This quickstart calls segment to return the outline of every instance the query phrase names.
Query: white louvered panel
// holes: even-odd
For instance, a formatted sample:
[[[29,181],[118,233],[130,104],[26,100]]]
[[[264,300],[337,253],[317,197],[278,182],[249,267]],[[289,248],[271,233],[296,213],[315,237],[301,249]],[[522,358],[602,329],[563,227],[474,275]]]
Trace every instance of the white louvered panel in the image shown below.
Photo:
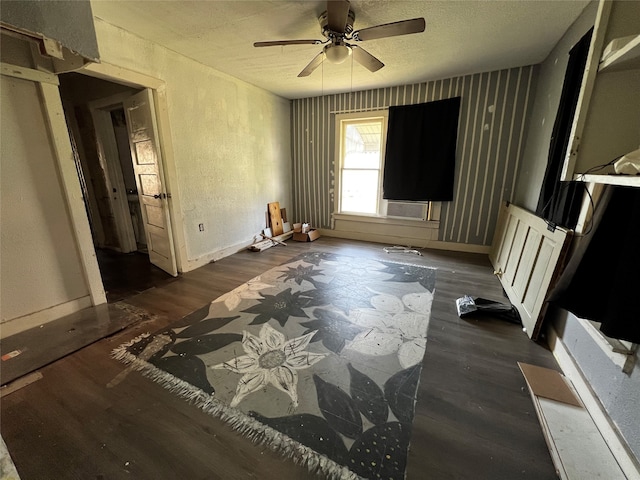
[[[388,201],[387,208],[387,217],[404,218],[427,220],[428,204],[424,203],[402,202],[392,201]]]

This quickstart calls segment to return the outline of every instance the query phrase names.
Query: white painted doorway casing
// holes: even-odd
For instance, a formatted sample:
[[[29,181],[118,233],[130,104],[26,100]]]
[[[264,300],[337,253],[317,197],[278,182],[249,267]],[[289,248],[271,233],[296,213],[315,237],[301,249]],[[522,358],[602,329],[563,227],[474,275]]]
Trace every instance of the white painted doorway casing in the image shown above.
[[[178,271],[184,271],[185,265],[188,264],[183,221],[181,214],[182,209],[177,179],[177,170],[175,162],[168,111],[168,104],[166,86],[164,80],[106,62],[88,64],[78,72],[86,75],[111,82],[115,82],[136,89],[150,89],[155,107],[154,116],[154,130],[158,147],[157,151],[161,152],[163,189],[174,193],[169,201],[165,199],[164,204],[169,210],[171,222],[172,243],[175,249],[174,261]]]
[[[129,135],[129,140],[136,182],[147,242],[149,256],[151,263],[157,266],[173,276],[177,276],[177,270],[174,246],[168,204],[171,194],[166,191],[163,173],[161,153],[158,142],[158,134],[155,116],[155,109],[151,90],[146,89],[126,99],[123,103]]]

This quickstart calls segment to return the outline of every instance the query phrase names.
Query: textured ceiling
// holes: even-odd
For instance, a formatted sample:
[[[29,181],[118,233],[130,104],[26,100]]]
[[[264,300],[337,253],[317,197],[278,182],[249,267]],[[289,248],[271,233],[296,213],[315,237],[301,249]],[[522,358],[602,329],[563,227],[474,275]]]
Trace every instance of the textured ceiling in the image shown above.
[[[214,0],[192,1],[132,1],[92,0],[93,15],[223,72],[287,98],[298,98],[426,81],[541,62],[589,2],[584,0],[432,1],[353,0],[350,7],[355,13],[354,29],[423,16],[427,25],[425,33],[360,42],[360,46],[381,60],[386,66],[374,74],[350,59],[338,66],[325,61],[310,77],[298,78],[297,74],[321,51],[322,45],[253,48],[254,41],[290,39],[323,39],[317,18],[326,8],[326,1],[228,1]]]

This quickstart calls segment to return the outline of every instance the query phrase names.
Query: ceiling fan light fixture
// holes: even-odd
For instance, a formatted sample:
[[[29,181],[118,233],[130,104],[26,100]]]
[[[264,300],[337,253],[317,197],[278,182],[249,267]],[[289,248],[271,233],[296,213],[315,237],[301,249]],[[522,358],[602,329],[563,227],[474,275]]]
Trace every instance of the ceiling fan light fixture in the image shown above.
[[[352,53],[352,49],[348,45],[342,44],[334,44],[332,45],[328,45],[324,48],[324,52],[326,57],[328,61],[334,64],[339,64],[344,62]]]

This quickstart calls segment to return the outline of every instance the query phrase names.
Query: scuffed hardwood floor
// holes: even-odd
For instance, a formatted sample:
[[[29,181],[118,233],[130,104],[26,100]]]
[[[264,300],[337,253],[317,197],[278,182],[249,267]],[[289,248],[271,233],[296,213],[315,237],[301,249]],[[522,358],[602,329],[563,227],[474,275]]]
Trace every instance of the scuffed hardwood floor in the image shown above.
[[[423,250],[423,256],[383,253],[382,245],[323,237],[310,244],[292,242],[258,253],[244,251],[180,276],[177,280],[126,299],[128,303],[149,312],[150,318],[40,369],[44,378],[1,399],[1,431],[22,480],[211,479],[320,479],[264,445],[255,445],[218,419],[207,415],[136,372],[124,373],[126,366],[110,358],[110,350],[144,332],[154,332],[191,312],[264,271],[309,249],[428,265],[439,269],[408,461],[407,479],[416,479],[557,479],[526,385],[516,363],[520,361],[558,369],[552,354],[543,346],[530,341],[518,325],[492,319],[462,320],[456,314],[455,299],[467,294],[506,302],[486,255]]]

